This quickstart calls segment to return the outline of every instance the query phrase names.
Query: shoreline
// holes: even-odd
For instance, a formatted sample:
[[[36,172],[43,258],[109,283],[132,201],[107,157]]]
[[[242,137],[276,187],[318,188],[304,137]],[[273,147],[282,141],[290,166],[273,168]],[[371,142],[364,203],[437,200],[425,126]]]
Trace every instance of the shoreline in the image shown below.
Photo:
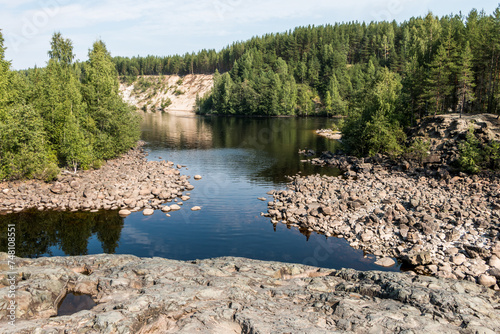
[[[120,214],[125,216],[135,211],[154,209],[161,209],[163,204],[183,196],[183,192],[194,189],[188,180],[189,176],[181,175],[179,170],[174,167],[174,163],[169,161],[146,161],[147,154],[143,149],[144,142],[139,142],[137,146],[120,157],[107,161],[101,168],[94,170],[61,173],[55,181],[47,183],[35,180],[6,182],[0,183],[0,214],[6,214],[20,212],[28,209],[70,211],[122,210]]]
[[[378,170],[370,164],[365,163],[359,172],[337,177],[319,176],[293,177],[288,189],[274,192],[273,201],[268,203],[267,215],[275,223],[280,222],[330,236],[345,238],[352,247],[376,255],[380,265],[391,266],[395,264],[392,257],[411,266],[416,273],[448,278],[468,280],[499,291],[500,283],[500,203],[496,198],[500,190],[498,178],[488,179],[457,177],[439,182],[431,177],[412,177],[402,172]]]
[[[468,175],[455,169],[459,156],[459,143],[465,139],[469,129],[473,128],[480,141],[486,143],[500,140],[500,124],[495,116],[488,114],[468,115],[461,118],[455,114],[426,119],[411,131],[411,139],[429,142],[425,152],[414,152],[410,155],[394,160],[380,154],[369,158],[359,158],[323,152],[320,156],[304,160],[316,165],[335,167],[344,172],[340,177],[314,176],[303,177],[299,175],[292,177],[287,190],[274,192],[266,214],[274,224],[279,222],[332,236],[345,238],[352,247],[375,255],[379,259],[375,263],[385,266],[395,265],[393,258],[412,267],[416,273],[446,278],[472,281],[495,290],[500,290],[500,173],[484,172],[478,175]],[[298,150],[309,157],[317,155],[313,150]]]

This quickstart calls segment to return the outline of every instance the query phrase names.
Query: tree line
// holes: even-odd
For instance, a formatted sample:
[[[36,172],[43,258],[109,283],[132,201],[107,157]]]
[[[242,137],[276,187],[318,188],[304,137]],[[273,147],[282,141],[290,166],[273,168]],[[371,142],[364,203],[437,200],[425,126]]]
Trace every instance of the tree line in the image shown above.
[[[43,68],[37,68],[24,71],[11,71],[9,62],[5,58],[5,48],[0,30],[0,179],[37,178],[49,180],[54,178],[59,172],[61,166],[75,171],[79,168],[97,167],[105,160],[112,158],[134,146],[139,137],[139,120],[137,115],[119,96],[118,74],[110,55],[102,41],[96,41],[88,52],[89,60],[83,63],[75,63],[74,58],[72,41],[62,37],[60,33],[55,33],[52,38],[48,64]]]
[[[500,15],[498,7],[491,15],[473,10],[467,15],[450,15],[439,18],[431,13],[424,17],[414,17],[404,22],[339,23],[333,25],[301,27],[283,33],[269,34],[242,42],[236,42],[219,51],[209,50],[165,57],[152,56],[126,58],[117,56],[113,59],[120,75],[197,74],[218,72],[213,99],[200,109],[201,113],[278,115],[283,114],[309,115],[314,114],[328,114],[347,115],[359,108],[359,98],[363,99],[367,88],[374,86],[377,73],[386,68],[398,75],[396,79],[403,85],[401,93],[405,110],[399,110],[409,122],[426,115],[453,111],[464,112],[481,111],[493,113],[498,112],[499,97],[500,43]]]
[[[413,18],[400,24],[394,22],[351,23],[303,27],[281,34],[272,34],[250,40],[239,45],[237,50],[244,50],[234,62],[220,67],[231,68],[224,73],[216,71],[213,90],[210,95],[197,99],[197,112],[203,114],[290,115],[333,115],[348,116],[343,128],[345,148],[351,153],[359,155],[371,155],[381,152],[397,155],[402,152],[405,139],[404,127],[415,124],[422,117],[452,112],[478,112],[499,113],[500,95],[500,6],[490,16],[473,9],[467,17],[460,15],[438,17],[430,13],[424,17]]]

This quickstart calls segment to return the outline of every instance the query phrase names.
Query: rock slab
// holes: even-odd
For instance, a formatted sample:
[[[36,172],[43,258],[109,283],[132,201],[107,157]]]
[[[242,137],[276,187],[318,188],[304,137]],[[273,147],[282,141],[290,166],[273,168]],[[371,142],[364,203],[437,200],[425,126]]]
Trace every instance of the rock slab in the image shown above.
[[[8,292],[5,275],[0,274],[0,332],[7,334],[12,333],[250,333],[324,333],[339,332],[362,333],[491,333],[500,328],[499,296],[492,290],[470,282],[397,273],[371,271],[363,272],[350,269],[334,270],[287,263],[269,262],[229,257],[184,262],[158,258],[140,258],[128,255],[92,255],[88,256],[29,259],[15,259],[18,269],[18,305],[16,326],[7,324],[5,302]],[[70,292],[90,294],[97,305],[90,310],[57,317],[57,301]],[[8,255],[0,252],[0,260],[5,261]]]

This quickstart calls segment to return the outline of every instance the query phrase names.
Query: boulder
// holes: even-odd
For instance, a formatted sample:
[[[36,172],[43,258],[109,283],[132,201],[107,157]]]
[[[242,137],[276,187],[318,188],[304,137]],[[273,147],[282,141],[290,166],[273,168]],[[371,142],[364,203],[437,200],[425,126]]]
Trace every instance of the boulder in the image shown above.
[[[50,191],[54,193],[55,194],[60,194],[63,190],[63,185],[61,183],[57,182],[55,183],[51,186]]]
[[[461,253],[460,254],[456,254],[456,255],[452,257],[452,260],[453,264],[458,265],[458,266],[463,264],[466,260],[467,259],[465,255]]]
[[[403,260],[404,260],[410,264],[415,266],[431,264],[432,260],[431,255],[429,251],[423,251],[421,252],[415,253],[404,256]]]
[[[152,209],[144,209],[143,214],[145,216],[149,216],[154,214],[154,210]]]
[[[122,217],[125,217],[131,214],[131,211],[126,209],[123,209],[119,211],[119,215]]]
[[[389,267],[393,266],[396,262],[391,258],[387,257],[385,257],[380,259],[374,262],[376,263],[374,264],[385,267]]]
[[[489,266],[500,270],[500,259],[495,255],[491,256],[491,257],[488,262]]]
[[[492,276],[485,274],[483,274],[479,276],[478,281],[479,284],[482,285],[486,287],[491,287],[495,285],[496,285],[496,278]]]

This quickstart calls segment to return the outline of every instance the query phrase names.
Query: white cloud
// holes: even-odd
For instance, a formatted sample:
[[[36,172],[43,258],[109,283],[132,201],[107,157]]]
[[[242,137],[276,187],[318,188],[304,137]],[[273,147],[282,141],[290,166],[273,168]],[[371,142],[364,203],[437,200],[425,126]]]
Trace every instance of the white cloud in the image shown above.
[[[12,1],[0,0],[2,7],[0,14],[0,26],[6,39],[10,54],[16,67],[32,66],[28,57],[46,60],[46,54],[51,34],[55,31],[61,31],[64,36],[72,39],[76,47],[87,50],[92,44],[83,44],[101,37],[109,44],[116,45],[119,50],[128,50],[128,54],[150,54],[156,52],[163,55],[175,52],[195,51],[197,43],[206,48],[211,46],[217,48],[222,45],[213,45],[213,40],[223,41],[223,37],[227,37],[226,45],[234,41],[269,32],[276,32],[292,29],[298,25],[332,23],[346,21],[403,20],[415,15],[425,15],[428,9],[444,7],[449,8],[449,12],[463,10],[465,0],[458,0],[454,4],[427,0],[363,0],[351,1],[311,0],[307,1],[299,0],[278,1],[274,0],[189,0],[182,1],[134,0],[80,0],[76,1],[64,0],[24,0]],[[21,40],[21,44],[8,43],[16,38]],[[77,56],[85,58],[86,52]]]

